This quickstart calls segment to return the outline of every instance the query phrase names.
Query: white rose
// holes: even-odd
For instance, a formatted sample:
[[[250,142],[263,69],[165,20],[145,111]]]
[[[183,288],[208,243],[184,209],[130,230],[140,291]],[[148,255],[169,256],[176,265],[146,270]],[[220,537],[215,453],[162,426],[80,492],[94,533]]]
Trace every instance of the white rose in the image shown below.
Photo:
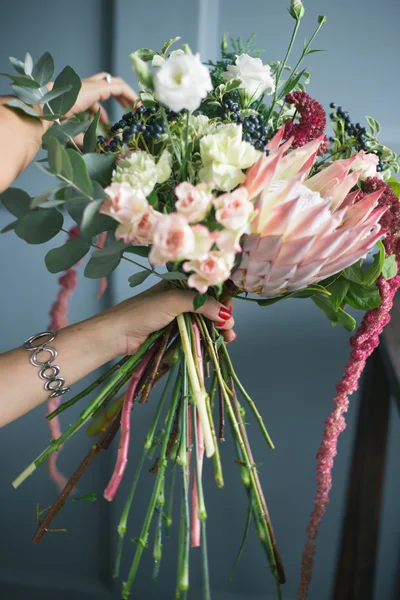
[[[217,189],[228,192],[244,181],[245,177],[242,169],[246,169],[255,163],[261,154],[249,143],[242,140],[242,127],[235,125],[226,125],[217,129],[216,133],[205,136],[200,140],[200,150],[203,166],[199,172],[200,181],[214,181]]]
[[[372,153],[367,153],[362,149],[356,156],[354,161],[351,166],[351,171],[362,170],[360,179],[364,180],[368,177],[378,177],[382,179],[381,174],[377,172],[376,168],[379,162],[379,158],[376,154]]]
[[[201,102],[213,88],[210,75],[208,69],[201,62],[199,54],[193,55],[184,53],[174,55],[164,62],[154,76],[155,97],[161,102],[173,111],[178,112],[184,109],[192,111],[196,109],[200,106]]]
[[[137,193],[141,192],[144,196],[148,196],[154,188],[157,183],[162,183],[169,178],[171,171],[171,157],[169,153],[165,151],[161,156],[157,164],[153,156],[144,151],[134,151],[127,154],[118,161],[116,168],[113,173],[112,181],[118,183],[127,183]]]
[[[223,75],[225,80],[229,80],[238,78],[241,79],[247,97],[256,100],[265,93],[269,95],[273,94],[275,90],[275,82],[271,73],[271,69],[269,65],[263,65],[261,58],[254,58],[245,53],[236,57],[235,65],[228,65],[227,70]]]

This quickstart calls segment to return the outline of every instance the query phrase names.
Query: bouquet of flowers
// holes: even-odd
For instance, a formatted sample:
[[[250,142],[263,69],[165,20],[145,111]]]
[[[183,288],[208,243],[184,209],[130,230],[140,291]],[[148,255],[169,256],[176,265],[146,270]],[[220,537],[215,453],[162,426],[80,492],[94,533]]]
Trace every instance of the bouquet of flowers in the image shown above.
[[[305,9],[300,0],[291,0],[290,11],[295,27],[284,61],[263,63],[252,42],[222,39],[220,61],[206,64],[186,45],[171,51],[180,38],[169,40],[159,52],[144,47],[130,55],[140,88],[138,103],[107,131],[99,132],[99,112],[94,119],[63,118],[74,103],[80,88],[80,79],[69,66],[59,74],[50,92],[46,86],[54,74],[54,61],[48,52],[34,65],[29,53],[24,62],[10,59],[18,75],[10,75],[16,97],[8,106],[29,116],[55,121],[42,140],[48,156],[37,166],[59,179],[58,187],[33,199],[22,190],[8,189],[0,199],[16,219],[7,227],[31,245],[47,242],[63,230],[64,210],[77,222],[65,243],[46,254],[46,265],[51,273],[63,272],[61,293],[52,314],[56,328],[65,316],[66,300],[76,283],[74,267],[94,248],[85,268],[85,275],[102,281],[125,259],[141,269],[128,278],[131,288],[154,276],[178,288],[195,290],[194,307],[197,311],[211,294],[224,303],[231,297],[265,307],[286,299],[311,299],[332,322],[352,331],[357,324],[345,307],[367,311],[351,342],[351,356],[337,389],[332,416],[326,421],[323,441],[318,454],[318,490],[303,558],[299,598],[307,598],[318,527],[327,504],[337,440],[343,430],[349,395],[355,390],[368,356],[378,344],[378,337],[389,318],[394,293],[399,286],[400,185],[391,174],[399,169],[399,156],[378,142],[379,123],[369,116],[366,125],[353,123],[347,111],[331,103],[331,137],[326,136],[327,121],[324,107],[304,91],[310,76],[301,63],[318,49],[311,48],[315,37],[327,19],[323,15],[293,68],[287,62]],[[153,456],[154,488],[133,555],[132,566],[122,586],[122,598],[129,597],[143,553],[150,543],[151,524],[155,521],[153,553],[156,577],[162,556],[162,537],[170,529],[176,472],[180,472],[180,505],[178,571],[175,598],[187,598],[190,547],[202,546],[204,599],[211,598],[207,556],[206,507],[202,483],[203,455],[213,460],[216,486],[225,485],[218,444],[225,439],[225,413],[236,450],[236,461],[249,503],[249,524],[252,519],[275,580],[279,599],[285,574],[246,429],[244,402],[254,414],[269,447],[274,448],[258,408],[238,378],[220,332],[198,313],[179,316],[173,325],[150,336],[136,354],[123,358],[83,392],[59,405],[53,399],[49,419],[53,440],[14,482],[16,488],[46,460],[55,460],[57,451],[82,427],[99,438],[70,480],[62,483],[61,494],[38,525],[34,541],[39,541],[90,463],[121,432],[117,461],[104,495],[110,502],[115,497],[128,460],[132,403],[145,403],[158,380],[167,379],[140,457],[132,457],[138,465],[118,527],[119,542],[115,570],[117,577],[132,504],[144,463]],[[62,434],[57,425],[57,415],[92,394],[78,418]],[[83,149],[73,139],[84,132]],[[37,104],[44,106],[40,116],[31,106]],[[64,383],[53,377],[54,390]]]

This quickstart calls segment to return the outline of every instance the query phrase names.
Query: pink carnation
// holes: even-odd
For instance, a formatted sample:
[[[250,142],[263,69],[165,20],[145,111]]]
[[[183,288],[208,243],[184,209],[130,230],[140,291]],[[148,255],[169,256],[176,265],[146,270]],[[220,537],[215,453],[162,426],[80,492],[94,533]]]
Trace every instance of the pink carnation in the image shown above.
[[[232,192],[221,195],[214,199],[214,204],[216,211],[216,218],[218,222],[226,228],[232,230],[237,230],[247,225],[251,214],[253,210],[253,205],[248,199],[248,193],[247,189],[243,187],[240,187]]]
[[[102,205],[99,212],[106,215],[123,224],[139,222],[148,210],[148,203],[144,195],[140,195],[132,189],[128,183],[124,182],[120,183],[113,183],[104,190],[109,197]]]
[[[186,217],[189,223],[197,223],[203,220],[206,216],[211,206],[212,200],[211,192],[213,187],[213,183],[201,183],[195,186],[188,182],[181,182],[175,189],[175,195],[177,196],[178,200],[175,205],[177,211]]]
[[[183,270],[186,272],[193,272],[188,279],[188,283],[189,287],[194,288],[201,294],[206,293],[209,286],[218,285],[229,279],[234,262],[235,255],[232,253],[213,251],[208,254],[204,259],[199,259],[188,261],[183,264]]]

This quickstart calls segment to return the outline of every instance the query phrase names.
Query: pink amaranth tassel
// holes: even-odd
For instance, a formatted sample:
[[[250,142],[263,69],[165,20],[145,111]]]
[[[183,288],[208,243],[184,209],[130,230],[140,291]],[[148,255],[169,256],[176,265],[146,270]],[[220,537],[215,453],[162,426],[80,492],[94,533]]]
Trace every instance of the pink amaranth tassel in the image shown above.
[[[323,440],[317,455],[317,474],[316,478],[318,487],[314,504],[314,508],[307,528],[308,538],[303,552],[301,578],[298,596],[298,600],[306,600],[308,596],[308,590],[311,579],[315,552],[315,541],[322,518],[329,500],[329,493],[332,486],[332,470],[337,450],[337,443],[339,435],[346,427],[344,416],[348,409],[350,395],[357,390],[360,377],[365,367],[366,361],[373,351],[379,345],[379,336],[385,326],[390,320],[390,311],[392,307],[394,295],[400,286],[400,276],[387,281],[381,277],[377,283],[382,299],[382,304],[377,308],[368,312],[365,316],[357,332],[351,339],[352,350],[342,378],[337,387],[337,393],[334,399],[335,409],[325,423]]]
[[[130,381],[125,397],[122,410],[121,421],[120,443],[119,445],[117,459],[113,473],[109,482],[104,492],[104,498],[109,501],[113,500],[121,482],[128,462],[128,457],[130,437],[130,418],[135,396],[136,389],[146,368],[154,354],[156,347],[153,346],[145,355],[140,364],[134,372]]]
[[[52,307],[50,313],[51,320],[49,326],[49,330],[60,330],[68,325],[67,315],[68,311],[68,301],[77,286],[77,274],[74,267],[69,269],[59,278],[60,288],[57,298]],[[50,477],[61,492],[67,482],[67,478],[57,469],[57,461],[58,453],[53,453],[48,459],[47,464]],[[52,439],[58,439],[61,435],[61,429],[58,415],[49,422],[50,435]],[[48,409],[48,414],[54,411],[60,405],[60,397],[48,399],[47,405]],[[79,227],[70,228],[68,241],[80,235]]]
[[[99,285],[98,290],[96,296],[98,299],[102,297],[106,290],[108,286],[108,278],[106,277],[102,277],[99,281]],[[100,233],[97,243],[98,248],[100,249],[104,248],[105,243],[107,238],[107,231]]]
[[[191,547],[199,547],[201,544],[201,526],[198,514],[198,494],[196,476],[193,477],[192,492],[192,507],[191,530]],[[198,466],[200,477],[202,476],[202,472],[204,453],[204,436],[198,413],[196,413],[197,428],[198,436]],[[201,347],[200,332],[196,322],[193,320],[193,325],[196,348],[196,356],[200,373],[203,379],[203,364]]]

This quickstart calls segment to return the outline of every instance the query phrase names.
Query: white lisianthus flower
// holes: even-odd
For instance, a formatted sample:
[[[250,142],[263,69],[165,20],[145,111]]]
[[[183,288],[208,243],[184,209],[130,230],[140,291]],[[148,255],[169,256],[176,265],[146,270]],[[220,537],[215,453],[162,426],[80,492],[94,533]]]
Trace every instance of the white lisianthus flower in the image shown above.
[[[245,53],[236,57],[235,65],[228,65],[227,71],[223,73],[224,80],[241,79],[246,96],[252,100],[256,100],[265,93],[269,95],[273,94],[275,90],[275,81],[271,73],[271,66],[263,64],[260,58],[254,58]]]
[[[200,179],[205,182],[214,181],[216,189],[227,192],[231,190],[244,181],[245,177],[243,170],[248,168],[254,164],[261,155],[251,144],[242,140],[242,127],[235,125],[226,125],[217,129],[216,133],[205,136],[200,140],[200,150],[203,166],[199,172]]]
[[[351,166],[351,171],[362,170],[361,174],[360,179],[364,180],[369,177],[378,177],[382,179],[382,175],[376,171],[379,162],[379,158],[376,154],[372,153],[367,153],[362,149],[355,157],[355,159]]]
[[[205,115],[199,115],[195,116],[190,114],[189,121],[189,125],[195,136],[199,138],[203,136],[215,132],[216,127],[215,123],[210,122],[210,119]]]
[[[119,160],[113,174],[112,179],[113,183],[127,183],[137,193],[141,193],[145,196],[149,195],[157,183],[163,183],[168,179],[171,173],[171,167],[172,157],[168,151],[164,151],[157,163],[153,156],[144,151],[134,151],[127,154]]]
[[[196,109],[200,106],[201,102],[213,88],[209,71],[201,62],[199,54],[194,55],[184,53],[182,54],[175,54],[164,62],[155,74],[154,78],[155,96],[158,100],[172,110],[178,112],[184,109],[192,111]]]

